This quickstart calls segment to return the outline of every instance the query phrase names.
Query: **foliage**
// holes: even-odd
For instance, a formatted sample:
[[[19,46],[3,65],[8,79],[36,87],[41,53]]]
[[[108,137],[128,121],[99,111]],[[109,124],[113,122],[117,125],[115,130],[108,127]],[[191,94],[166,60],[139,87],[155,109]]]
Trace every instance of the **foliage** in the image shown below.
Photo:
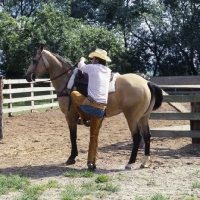
[[[173,76],[182,75],[197,75],[200,71],[200,47],[199,43],[200,31],[200,11],[198,2],[186,0],[166,0],[162,1],[140,0],[135,1],[131,0],[124,1],[120,0],[113,1],[103,0],[91,1],[93,0],[72,0],[68,1],[62,0],[40,0],[16,1],[6,1],[0,0],[0,7],[2,11],[0,14],[0,53],[1,57],[0,62],[0,69],[6,71],[6,78],[23,78],[26,70],[29,64],[29,59],[41,44],[46,44],[47,49],[64,57],[73,63],[77,62],[81,56],[87,57],[88,53],[98,48],[106,49],[113,62],[109,66],[114,71],[124,73],[135,72],[148,73],[153,76],[164,76],[169,75]]]

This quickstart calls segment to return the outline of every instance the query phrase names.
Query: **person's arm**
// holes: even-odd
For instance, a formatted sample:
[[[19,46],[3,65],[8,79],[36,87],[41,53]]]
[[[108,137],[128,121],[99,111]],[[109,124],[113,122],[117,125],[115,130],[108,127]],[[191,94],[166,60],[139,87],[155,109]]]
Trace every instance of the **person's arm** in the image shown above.
[[[85,62],[86,59],[83,57],[81,57],[79,63],[78,64],[78,68],[82,71],[84,71],[84,66],[86,65]]]

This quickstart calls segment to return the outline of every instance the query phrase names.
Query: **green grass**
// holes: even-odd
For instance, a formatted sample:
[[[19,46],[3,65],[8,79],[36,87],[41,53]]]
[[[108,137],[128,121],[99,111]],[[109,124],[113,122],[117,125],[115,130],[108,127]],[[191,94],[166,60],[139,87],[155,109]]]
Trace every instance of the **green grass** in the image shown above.
[[[16,200],[39,200],[40,195],[42,195],[45,191],[46,189],[51,188],[60,188],[60,186],[57,181],[53,180],[51,180],[46,184],[33,186],[28,188],[25,190],[23,195]]]
[[[167,197],[166,197],[161,194],[156,194],[151,197],[149,198],[138,197],[140,196],[135,197],[135,200],[168,200],[171,198]]]
[[[193,176],[196,176],[200,175],[200,170],[197,170],[192,173]]]
[[[71,171],[63,173],[63,176],[73,178],[80,178],[81,177],[90,178],[94,176],[93,172],[92,172],[88,170],[85,170],[80,172],[72,171]]]
[[[100,175],[96,177],[95,182],[98,183],[104,183],[109,181],[109,177],[103,174],[100,174]]]
[[[13,191],[24,190],[29,184],[30,186],[30,179],[29,179],[26,177],[24,177],[20,175],[11,175],[7,176],[0,174],[0,195],[7,194],[8,192]]]
[[[200,188],[200,181],[196,182],[195,181],[192,185],[193,188]]]
[[[42,195],[47,188],[46,185],[37,185],[39,186],[34,186],[27,189],[22,196],[17,199],[18,200],[35,200],[39,199],[39,196]]]
[[[65,186],[65,190],[62,194],[62,196],[63,200],[74,200],[79,199],[88,195],[92,195],[96,197],[100,197],[105,198],[107,194],[108,195],[112,193],[118,192],[120,190],[120,186],[116,185],[112,184],[114,183],[108,182],[110,181],[109,177],[103,174],[99,174],[101,175],[96,176],[89,181],[87,182],[84,181],[81,185],[69,184]],[[86,171],[85,173],[81,173],[69,172],[65,173],[65,176],[73,178],[81,177],[85,177],[91,176],[89,172],[91,171]],[[93,176],[94,176],[93,172],[92,175]]]
[[[92,191],[88,189],[83,187],[77,187],[77,185],[71,184],[67,185],[66,184],[65,190],[62,194],[62,199],[65,200],[75,200],[82,197],[90,194],[91,192]]]
[[[146,177],[141,178],[147,181],[147,185],[149,185],[156,186],[156,182],[154,180],[146,178]]]

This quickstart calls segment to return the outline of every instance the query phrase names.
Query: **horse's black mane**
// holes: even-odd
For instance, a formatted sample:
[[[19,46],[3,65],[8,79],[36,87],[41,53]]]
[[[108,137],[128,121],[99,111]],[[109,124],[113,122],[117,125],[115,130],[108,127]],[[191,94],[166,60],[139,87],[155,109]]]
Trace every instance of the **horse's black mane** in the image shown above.
[[[73,67],[73,65],[64,58],[57,54],[53,53],[52,54],[58,59],[59,59],[65,63],[69,65],[71,66],[69,67]]]

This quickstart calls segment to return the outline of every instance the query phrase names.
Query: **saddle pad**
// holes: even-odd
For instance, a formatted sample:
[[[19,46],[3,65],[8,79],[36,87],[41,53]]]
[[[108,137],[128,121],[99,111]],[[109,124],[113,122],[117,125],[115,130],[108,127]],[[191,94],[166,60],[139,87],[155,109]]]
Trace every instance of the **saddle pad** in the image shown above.
[[[112,79],[109,83],[109,94],[111,92],[115,92],[116,91],[115,82],[116,81],[116,77],[120,75],[118,72],[117,73],[113,73],[113,75]]]
[[[73,84],[74,86],[75,77],[78,72],[78,68],[75,68],[72,75],[71,74],[70,80],[69,80],[67,85],[67,89],[70,89],[71,91]]]

